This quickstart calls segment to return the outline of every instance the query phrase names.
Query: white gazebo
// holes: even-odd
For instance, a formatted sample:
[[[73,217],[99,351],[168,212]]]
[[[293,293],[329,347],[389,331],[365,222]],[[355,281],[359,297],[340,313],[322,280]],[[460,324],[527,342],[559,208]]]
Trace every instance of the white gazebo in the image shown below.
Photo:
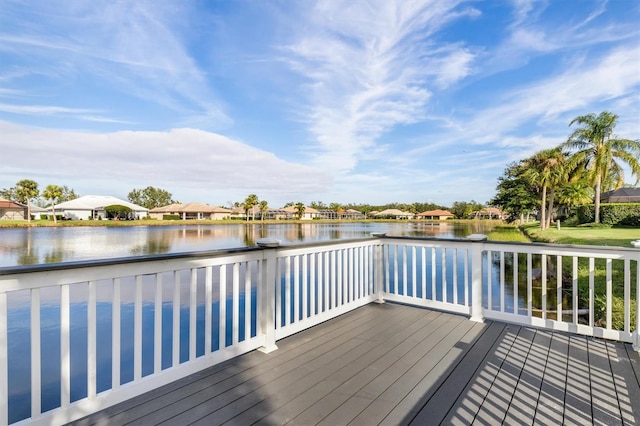
[[[105,207],[112,205],[121,205],[131,208],[131,218],[136,219],[141,219],[148,216],[148,209],[144,207],[110,196],[86,195],[73,200],[68,201],[55,205],[55,211],[56,215],[63,215],[65,219],[79,220],[107,218]],[[49,206],[46,210],[53,215],[53,207]]]

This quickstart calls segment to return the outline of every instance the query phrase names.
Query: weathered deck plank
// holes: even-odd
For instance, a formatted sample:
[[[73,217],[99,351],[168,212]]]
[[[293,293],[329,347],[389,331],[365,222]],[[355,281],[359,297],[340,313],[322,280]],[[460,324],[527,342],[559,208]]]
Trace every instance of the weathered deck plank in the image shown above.
[[[351,425],[398,424],[471,424],[522,423],[541,424],[640,423],[640,365],[640,357],[625,344],[496,322],[476,323],[460,316],[394,304],[372,304],[278,342],[279,349],[269,354],[253,352],[226,362],[75,422],[79,425],[232,424],[304,424]]]

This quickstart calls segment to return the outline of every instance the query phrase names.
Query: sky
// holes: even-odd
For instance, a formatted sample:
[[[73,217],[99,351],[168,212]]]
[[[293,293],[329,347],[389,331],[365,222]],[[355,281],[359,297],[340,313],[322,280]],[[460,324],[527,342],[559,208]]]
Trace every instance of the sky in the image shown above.
[[[577,116],[608,111],[619,115],[616,136],[640,140],[640,4],[637,0],[581,1],[492,0],[488,1],[425,0],[329,1],[82,0],[40,1],[0,0],[0,188],[9,188],[22,179],[33,179],[43,189],[47,184],[66,185],[81,195],[110,195],[125,199],[131,190],[152,186],[169,191],[177,201],[227,206],[253,193],[276,208],[288,202],[361,203],[374,204],[428,202],[450,207],[455,200],[486,202],[494,196],[497,180],[509,163],[564,142],[573,130],[568,124]],[[627,169],[627,183],[636,182]]]

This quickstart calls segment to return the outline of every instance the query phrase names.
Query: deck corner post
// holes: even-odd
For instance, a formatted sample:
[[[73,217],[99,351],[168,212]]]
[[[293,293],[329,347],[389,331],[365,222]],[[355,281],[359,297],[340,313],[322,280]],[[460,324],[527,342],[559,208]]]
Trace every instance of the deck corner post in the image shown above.
[[[382,243],[375,246],[375,261],[374,290],[376,298],[374,301],[376,303],[381,304],[385,303],[384,296],[383,264],[384,260],[384,252]]]
[[[633,350],[640,353],[640,253],[638,253],[636,264],[636,309],[634,314],[635,318],[636,327],[632,334],[632,346]]]
[[[471,241],[472,259],[471,302],[471,315],[470,320],[478,322],[484,322],[484,318],[482,294],[482,276],[483,272],[482,263],[482,254],[484,250],[484,242],[489,238],[485,235],[481,234],[472,234],[466,238]]]
[[[265,248],[262,263],[262,273],[260,278],[259,307],[258,317],[260,326],[260,333],[263,337],[264,341],[263,346],[257,349],[264,353],[269,353],[274,351],[278,348],[275,342],[275,331],[276,327],[275,318],[275,296],[276,274],[277,248]]]
[[[8,361],[8,322],[7,318],[8,314],[7,299],[7,294],[3,292],[0,292],[0,374],[0,424],[8,424],[8,402],[9,398],[8,387],[8,372],[9,368]]]

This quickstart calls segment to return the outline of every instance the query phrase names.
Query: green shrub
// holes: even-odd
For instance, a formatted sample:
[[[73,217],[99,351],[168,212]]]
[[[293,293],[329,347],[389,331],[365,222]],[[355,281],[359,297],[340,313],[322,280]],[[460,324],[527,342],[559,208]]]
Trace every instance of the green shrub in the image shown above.
[[[180,215],[174,214],[165,214],[167,215],[163,215],[162,219],[165,220],[180,220]]]
[[[600,222],[604,224],[613,225],[640,226],[640,203],[606,203],[600,205]],[[595,218],[595,210],[594,205],[584,205],[577,208],[577,214],[580,224],[594,222]]]
[[[576,227],[581,228],[603,228],[601,229],[611,228],[611,225],[602,223],[596,223],[590,222],[592,223],[587,223],[581,224]]]
[[[107,217],[117,219],[123,219],[128,217],[131,213],[132,209],[126,206],[115,204],[117,205],[111,205],[104,207],[105,212],[107,213]]]
[[[573,215],[573,216],[567,218],[563,223],[564,225],[569,226],[577,226],[581,223],[579,218],[577,215]]]

